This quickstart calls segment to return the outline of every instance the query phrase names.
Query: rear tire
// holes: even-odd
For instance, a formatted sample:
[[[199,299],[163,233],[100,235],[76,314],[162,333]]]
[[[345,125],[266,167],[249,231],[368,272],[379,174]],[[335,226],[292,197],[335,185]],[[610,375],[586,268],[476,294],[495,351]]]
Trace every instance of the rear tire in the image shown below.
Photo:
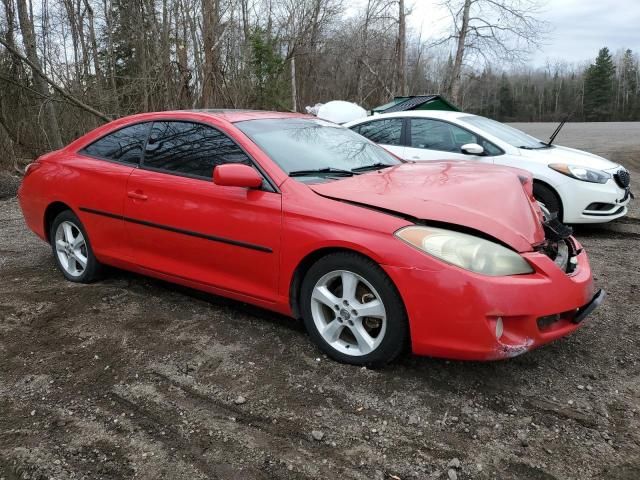
[[[50,236],[53,254],[57,265],[67,280],[79,283],[91,283],[100,277],[102,266],[97,260],[93,252],[86,230],[76,215],[71,210],[65,210],[57,215],[51,225]]]
[[[395,286],[379,265],[367,258],[355,253],[340,252],[325,256],[312,265],[303,281],[301,291],[301,307],[305,326],[311,338],[323,352],[339,362],[376,367],[380,367],[394,360],[403,350],[407,344],[409,333],[407,317],[403,302]]]
[[[534,198],[541,203],[544,204],[548,211],[553,215],[555,214],[561,223],[563,220],[562,203],[556,192],[549,187],[541,183],[534,182],[533,189]]]

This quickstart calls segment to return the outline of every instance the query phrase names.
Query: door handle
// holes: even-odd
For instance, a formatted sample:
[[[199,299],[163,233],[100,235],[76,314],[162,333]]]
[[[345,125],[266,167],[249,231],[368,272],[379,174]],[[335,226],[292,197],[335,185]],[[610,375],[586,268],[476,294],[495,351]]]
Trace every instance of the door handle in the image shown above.
[[[143,201],[148,199],[148,196],[138,190],[139,191],[129,191],[128,193],[128,197],[134,199],[139,200],[143,200]]]

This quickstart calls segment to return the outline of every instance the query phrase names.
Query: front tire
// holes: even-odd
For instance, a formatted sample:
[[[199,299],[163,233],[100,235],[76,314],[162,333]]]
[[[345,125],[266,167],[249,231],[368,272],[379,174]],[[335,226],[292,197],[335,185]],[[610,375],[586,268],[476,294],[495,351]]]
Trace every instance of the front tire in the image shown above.
[[[323,352],[332,358],[343,363],[380,367],[394,360],[406,346],[409,335],[406,311],[400,296],[391,280],[378,264],[356,253],[341,252],[328,255],[317,261],[308,271],[303,281],[301,291],[301,305],[305,326],[311,338]]]
[[[98,279],[101,272],[101,265],[95,257],[87,234],[82,224],[76,215],[71,210],[66,210],[57,215],[51,225],[50,236],[53,253],[57,265],[67,280],[79,283],[90,283]]]
[[[541,183],[534,182],[533,191],[534,198],[545,206],[552,216],[555,215],[561,223],[563,220],[563,214],[561,201],[556,192],[549,187]]]

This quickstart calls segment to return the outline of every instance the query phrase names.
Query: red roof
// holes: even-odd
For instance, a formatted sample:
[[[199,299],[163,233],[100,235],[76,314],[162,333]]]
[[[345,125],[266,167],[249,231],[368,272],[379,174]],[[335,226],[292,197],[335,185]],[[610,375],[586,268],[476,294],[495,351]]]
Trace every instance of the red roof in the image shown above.
[[[277,119],[281,118],[310,117],[308,115],[292,112],[281,112],[271,111],[253,110],[231,109],[203,109],[201,110],[189,110],[190,112],[208,114],[225,120],[229,122],[235,122],[260,119]]]

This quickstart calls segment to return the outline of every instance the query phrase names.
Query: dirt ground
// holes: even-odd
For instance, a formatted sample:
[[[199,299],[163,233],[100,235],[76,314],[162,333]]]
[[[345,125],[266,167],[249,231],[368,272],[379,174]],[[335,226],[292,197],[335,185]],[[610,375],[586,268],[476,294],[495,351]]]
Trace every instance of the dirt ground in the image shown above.
[[[297,322],[249,306],[120,271],[112,271],[103,282],[85,286],[66,282],[55,268],[49,247],[27,230],[14,197],[16,180],[4,175],[0,181],[0,285],[0,479],[268,479],[639,479],[640,473],[640,210],[636,200],[629,217],[607,226],[575,229],[589,252],[597,284],[610,294],[606,302],[574,336],[511,360],[491,363],[456,362],[409,356],[378,372],[338,364],[320,355]],[[588,148],[624,163],[632,172],[635,192],[640,192],[640,124],[568,125],[557,143]],[[553,124],[520,126],[545,138],[554,128]]]

